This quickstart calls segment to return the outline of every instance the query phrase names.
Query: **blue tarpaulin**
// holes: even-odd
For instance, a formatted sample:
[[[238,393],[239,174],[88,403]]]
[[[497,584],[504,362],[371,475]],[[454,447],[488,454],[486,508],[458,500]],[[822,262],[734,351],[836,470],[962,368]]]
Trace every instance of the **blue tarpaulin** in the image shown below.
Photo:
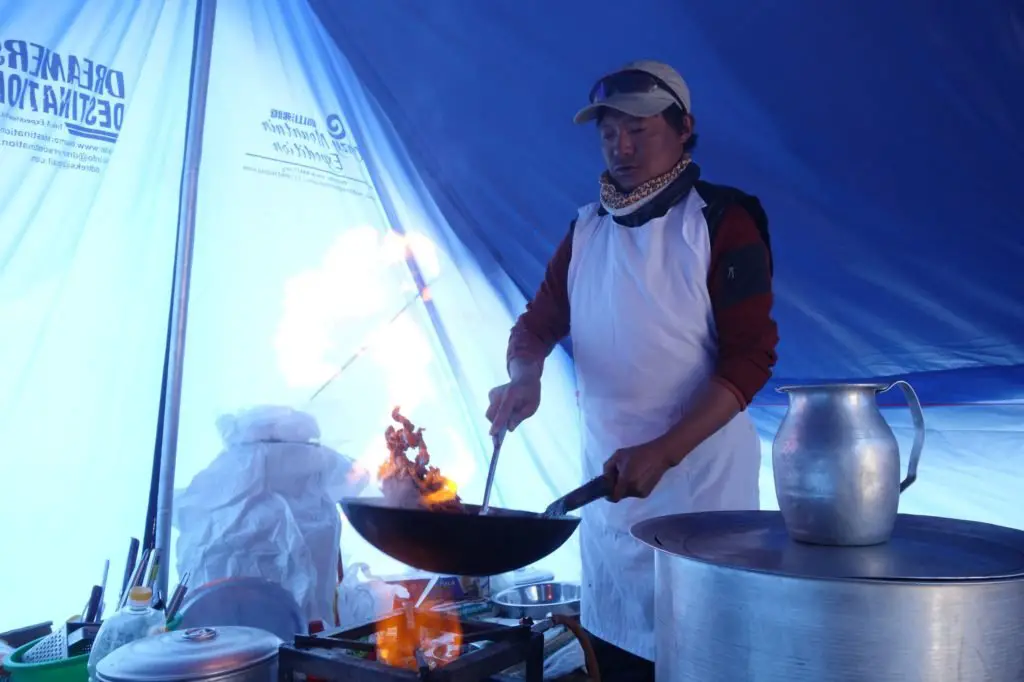
[[[782,340],[777,376],[789,380],[932,373],[921,388],[926,403],[955,403],[1019,397],[1024,369],[1024,278],[1016,275],[1024,256],[1024,203],[1018,200],[1024,172],[1024,7],[1010,0],[973,5],[953,1],[892,3],[820,4],[749,2],[686,3],[644,0],[618,12],[615,4],[577,0],[482,3],[465,0],[413,4],[391,0],[357,4],[313,0],[312,5],[366,86],[379,101],[434,190],[456,232],[495,257],[524,291],[533,293],[545,263],[580,204],[594,200],[601,158],[593,131],[570,123],[596,77],[634,58],[654,58],[674,64],[689,82],[700,141],[697,156],[707,178],[743,188],[761,198],[770,215],[776,263],[777,314]]]
[[[1024,276],[1024,204],[1020,200],[1024,163],[1024,6],[1009,0],[973,5],[956,2],[773,3],[751,2],[685,3],[645,0],[626,7],[599,1],[479,3],[468,0],[414,4],[386,0],[356,5],[311,0],[320,20],[394,126],[454,231],[477,255],[496,261],[526,295],[533,292],[577,205],[595,200],[601,163],[595,132],[570,123],[596,77],[639,57],[670,62],[686,77],[692,93],[703,177],[757,194],[769,212],[775,263],[776,316],[781,337],[776,375],[751,408],[767,444],[774,435],[786,402],[770,389],[793,381],[909,379],[923,400],[929,429],[920,483],[907,494],[903,509],[1024,526],[1024,513],[1016,500],[1024,475]],[[910,421],[902,397],[889,392],[879,398],[904,447],[911,441]],[[762,483],[763,503],[775,504],[767,455]]]

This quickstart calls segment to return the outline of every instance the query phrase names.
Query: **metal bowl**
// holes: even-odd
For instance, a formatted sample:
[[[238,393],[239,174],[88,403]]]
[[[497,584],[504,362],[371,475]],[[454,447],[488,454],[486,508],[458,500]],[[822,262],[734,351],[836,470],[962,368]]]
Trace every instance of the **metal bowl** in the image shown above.
[[[550,615],[566,615],[575,616],[580,614],[580,588],[578,584],[557,582],[542,582],[534,584],[514,587],[503,590],[493,597],[492,600],[500,617],[511,618],[530,617],[536,619],[544,618]]]

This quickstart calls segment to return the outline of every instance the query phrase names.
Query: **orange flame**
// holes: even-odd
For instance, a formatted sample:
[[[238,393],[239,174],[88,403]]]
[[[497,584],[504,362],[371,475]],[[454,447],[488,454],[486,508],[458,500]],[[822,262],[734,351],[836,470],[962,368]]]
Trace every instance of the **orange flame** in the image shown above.
[[[462,645],[462,633],[458,616],[452,613],[430,611],[426,605],[416,610],[409,604],[403,612],[378,621],[375,640],[377,660],[394,667],[417,670],[424,664],[432,668],[446,665],[457,659],[460,654]]]
[[[428,493],[423,496],[423,503],[429,507],[433,507],[443,505],[458,500],[457,489],[457,485],[449,479],[439,476],[440,480],[439,487],[432,492]]]

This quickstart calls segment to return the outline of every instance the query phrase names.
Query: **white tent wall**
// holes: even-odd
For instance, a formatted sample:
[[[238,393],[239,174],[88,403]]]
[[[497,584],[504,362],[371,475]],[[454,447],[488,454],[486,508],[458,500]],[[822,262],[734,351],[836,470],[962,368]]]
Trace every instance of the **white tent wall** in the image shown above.
[[[480,498],[491,446],[483,417],[488,389],[504,380],[504,348],[513,315],[448,229],[407,160],[393,132],[384,123],[304,0],[218,0],[205,122],[175,484],[183,488],[222,449],[214,424],[217,416],[260,404],[288,405],[312,413],[319,420],[323,442],[374,470],[386,456],[383,434],[395,404],[427,431],[433,462],[456,481],[467,500]],[[566,357],[558,355],[548,370],[545,406],[540,418],[507,441],[496,485],[496,503],[536,511],[577,483],[580,468],[572,455],[576,441],[572,374]],[[345,530],[341,549],[380,572],[396,572],[401,566],[365,544],[352,530]],[[578,573],[574,542],[545,563],[571,578]],[[408,245],[428,287],[421,293],[404,256]],[[517,308],[525,301],[508,286]],[[359,358],[337,373],[356,354]]]
[[[4,559],[0,564],[0,630],[46,619],[65,619],[87,601],[90,586],[101,579],[104,558],[112,559],[111,582],[115,582],[130,537],[141,533],[148,501],[173,263],[194,23],[194,2],[123,3],[118,0],[57,0],[45,3],[0,0],[0,249],[0,431],[2,435],[0,513]],[[110,67],[92,117],[78,98],[71,109],[59,110],[69,91],[77,97],[96,86],[100,67]]]
[[[491,449],[484,414],[488,390],[505,378],[504,349],[513,315],[526,302],[509,281],[494,277],[495,264],[473,260],[447,227],[397,140],[304,0],[218,0],[205,113],[174,483],[180,490],[221,451],[216,417],[260,404],[287,405],[310,412],[319,420],[323,442],[374,470],[386,456],[383,433],[395,404],[427,431],[433,462],[457,482],[466,500],[480,499]],[[139,536],[146,514],[171,287],[196,3],[155,0],[127,5],[69,0],[52,6],[0,1],[0,40],[24,38],[64,54],[79,54],[124,71],[128,95],[124,125],[108,164],[95,174],[32,163],[31,149],[10,156],[7,133],[0,175],[1,305],[18,332],[3,335],[6,381],[4,480],[18,482],[0,501],[4,519],[25,518],[24,509],[39,510],[31,523],[5,530],[10,548],[25,548],[26,561],[0,566],[0,629],[70,614],[87,595],[108,557],[114,589],[129,536]],[[542,413],[506,441],[492,501],[502,506],[538,510],[579,482],[573,373],[568,358],[559,350],[548,364]],[[344,528],[342,551],[383,574],[403,569]],[[578,547],[573,540],[541,564],[566,579],[578,578]],[[169,583],[177,580],[176,532],[172,532]],[[85,517],[78,504],[98,512]],[[423,274],[418,284],[409,262]]]

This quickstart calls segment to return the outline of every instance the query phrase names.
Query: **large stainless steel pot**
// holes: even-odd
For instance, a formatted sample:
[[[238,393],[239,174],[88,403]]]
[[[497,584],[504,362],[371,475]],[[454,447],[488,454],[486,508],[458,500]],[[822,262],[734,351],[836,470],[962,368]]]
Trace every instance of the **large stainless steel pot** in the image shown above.
[[[984,524],[919,516],[899,515],[890,543],[865,547],[832,547],[798,543],[789,538],[780,513],[744,511],[675,515],[648,520],[633,526],[633,536],[656,550],[656,675],[658,682],[1021,682],[1024,672],[1024,532]]]
[[[276,636],[260,629],[237,626],[201,627],[161,634],[135,641],[116,650],[103,659],[97,666],[97,675],[100,682],[278,682],[278,649],[282,641]]]

